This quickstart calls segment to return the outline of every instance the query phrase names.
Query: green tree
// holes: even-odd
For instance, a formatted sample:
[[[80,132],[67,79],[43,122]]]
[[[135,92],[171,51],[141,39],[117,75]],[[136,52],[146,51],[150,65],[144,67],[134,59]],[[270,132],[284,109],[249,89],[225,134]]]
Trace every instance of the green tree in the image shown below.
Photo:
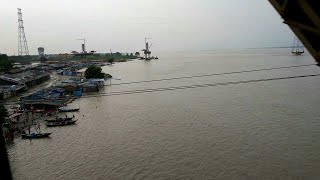
[[[0,54],[0,69],[3,70],[9,70],[13,68],[13,61],[8,59],[8,56],[5,54]]]
[[[0,123],[1,127],[0,127],[1,129],[2,125],[5,121],[6,117],[8,117],[8,112],[6,108],[5,109],[4,105],[0,105]]]
[[[114,58],[109,58],[107,61],[112,64],[114,62]]]
[[[97,78],[99,79],[104,78],[104,73],[102,71],[101,67],[100,67],[93,65],[91,66],[90,66],[86,69],[85,73],[85,77],[88,79],[93,78]]]

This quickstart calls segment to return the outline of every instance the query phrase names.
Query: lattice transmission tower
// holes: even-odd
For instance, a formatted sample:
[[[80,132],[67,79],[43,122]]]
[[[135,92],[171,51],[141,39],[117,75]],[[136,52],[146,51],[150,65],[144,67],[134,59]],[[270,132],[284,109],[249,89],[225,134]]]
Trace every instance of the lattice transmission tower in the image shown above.
[[[21,10],[22,9],[18,8],[18,14],[17,12],[18,16],[18,54],[19,56],[24,55],[29,55],[29,53],[26,37],[25,35],[23,23]]]

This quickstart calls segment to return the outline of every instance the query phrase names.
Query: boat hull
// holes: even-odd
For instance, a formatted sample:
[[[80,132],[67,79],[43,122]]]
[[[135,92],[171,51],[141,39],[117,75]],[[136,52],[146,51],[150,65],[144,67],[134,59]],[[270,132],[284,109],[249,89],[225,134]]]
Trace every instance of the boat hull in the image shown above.
[[[49,136],[53,133],[41,133],[39,134],[22,134],[22,138],[25,139],[36,139],[45,138],[49,138]]]
[[[68,121],[54,122],[49,122],[45,125],[48,127],[64,126],[75,124],[75,122],[78,120],[71,120],[73,121]]]
[[[79,108],[75,109],[58,109],[59,112],[74,112],[79,111]]]
[[[48,119],[44,121],[51,122],[56,122],[69,121],[73,119],[73,117],[69,117],[68,118],[64,118],[52,119]]]

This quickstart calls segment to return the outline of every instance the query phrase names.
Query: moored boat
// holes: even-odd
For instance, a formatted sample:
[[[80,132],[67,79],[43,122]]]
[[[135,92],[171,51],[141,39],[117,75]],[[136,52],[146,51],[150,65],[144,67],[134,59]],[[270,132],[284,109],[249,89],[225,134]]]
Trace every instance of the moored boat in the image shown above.
[[[22,138],[27,139],[32,139],[45,138],[49,138],[49,136],[53,133],[32,133],[30,134],[22,134]]]
[[[46,125],[46,126],[51,127],[59,126],[63,126],[75,124],[75,122],[78,120],[65,120],[67,121],[53,122],[48,122]]]
[[[55,122],[68,121],[72,120],[74,117],[75,116],[71,117],[60,118],[52,119],[48,119],[44,121],[51,122]]]
[[[41,133],[40,130],[40,124],[38,124],[37,128],[38,132],[36,133],[30,133],[30,126],[29,124],[28,131],[28,135],[23,129],[22,135],[21,135],[23,139],[36,139],[43,138],[47,138],[53,133]]]
[[[61,112],[74,112],[79,111],[80,108],[67,108],[61,107],[63,108],[58,108],[58,111]]]

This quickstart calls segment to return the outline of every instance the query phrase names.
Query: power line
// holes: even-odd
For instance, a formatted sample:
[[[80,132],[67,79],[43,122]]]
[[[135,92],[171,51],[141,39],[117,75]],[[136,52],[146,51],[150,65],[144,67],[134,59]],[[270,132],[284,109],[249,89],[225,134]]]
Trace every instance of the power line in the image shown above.
[[[313,74],[309,75],[291,76],[285,77],[281,77],[264,79],[260,79],[243,81],[225,82],[225,83],[205,84],[193,85],[185,86],[179,86],[162,88],[148,89],[144,89],[128,91],[122,91],[107,93],[100,93],[96,95],[83,95],[82,98],[98,97],[105,96],[113,96],[122,95],[135,94],[153,92],[165,91],[178,90],[189,89],[206,87],[225,86],[229,85],[244,84],[260,82],[273,81],[277,80],[296,79],[300,78],[313,77],[320,76],[320,74]]]
[[[113,86],[131,84],[146,83],[150,82],[165,81],[181,79],[197,78],[202,77],[216,76],[225,75],[236,74],[253,72],[266,71],[270,70],[287,69],[300,67],[304,67],[318,65],[316,64],[306,64],[302,65],[288,66],[279,67],[267,68],[251,70],[238,71],[221,73],[206,74],[190,76],[177,77],[169,78],[158,79],[150,80],[138,81],[126,82],[122,83],[112,84]],[[109,85],[104,85],[107,86]]]

